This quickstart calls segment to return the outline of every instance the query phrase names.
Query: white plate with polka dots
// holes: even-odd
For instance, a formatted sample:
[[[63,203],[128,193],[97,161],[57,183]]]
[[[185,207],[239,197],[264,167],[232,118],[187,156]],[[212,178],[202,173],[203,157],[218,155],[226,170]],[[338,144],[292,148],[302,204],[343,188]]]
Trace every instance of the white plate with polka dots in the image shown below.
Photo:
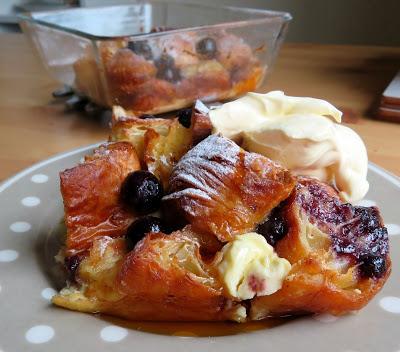
[[[60,244],[59,235],[65,229],[59,224],[63,216],[62,200],[60,196],[58,174],[61,170],[76,165],[85,154],[89,153],[93,145],[50,158],[23,171],[0,185],[0,352],[33,351],[97,351],[186,351],[243,351],[260,350],[348,352],[353,351],[367,352],[371,351],[400,352],[400,338],[400,179],[371,164],[369,169],[370,192],[360,204],[365,206],[378,205],[382,212],[390,237],[393,272],[382,291],[360,312],[339,318],[327,315],[300,318],[282,322],[258,323],[243,329],[239,324],[133,323],[129,324],[103,316],[84,314],[61,309],[50,305],[51,296],[63,285],[53,258]]]

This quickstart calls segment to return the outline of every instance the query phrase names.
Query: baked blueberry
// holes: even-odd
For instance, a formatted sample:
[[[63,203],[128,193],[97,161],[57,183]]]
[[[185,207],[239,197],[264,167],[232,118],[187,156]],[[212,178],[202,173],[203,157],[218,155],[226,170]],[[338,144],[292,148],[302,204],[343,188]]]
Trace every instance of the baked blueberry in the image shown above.
[[[159,68],[171,67],[175,65],[175,62],[173,57],[165,53],[164,52],[156,61],[156,66]]]
[[[142,56],[147,60],[151,60],[153,59],[153,55],[152,50],[149,44],[145,41],[131,41],[130,43],[129,41],[127,47],[136,54]]]
[[[174,68],[166,68],[166,69],[162,71],[158,71],[157,78],[163,79],[169,82],[173,82],[171,83],[178,82],[180,79],[180,73],[178,69]]]
[[[121,187],[121,198],[125,205],[136,213],[147,214],[156,210],[159,208],[163,194],[163,186],[156,176],[149,171],[139,170],[130,173],[125,179]]]
[[[215,57],[217,51],[217,47],[216,43],[214,39],[209,37],[208,37],[201,39],[196,45],[196,49],[197,53],[207,59],[211,59]]]
[[[191,124],[192,110],[191,108],[186,108],[188,109],[183,109],[179,111],[178,111],[177,115],[179,123],[186,128],[190,128]]]
[[[74,256],[65,257],[64,262],[65,267],[67,271],[69,280],[74,281],[76,280],[76,274],[81,261],[82,261],[83,257],[80,255],[72,255]]]
[[[165,232],[165,226],[160,218],[152,216],[143,216],[134,221],[128,228],[125,237],[126,237],[127,247],[128,251],[132,251],[135,246],[146,234],[151,232],[155,233],[160,232]]]
[[[279,206],[272,210],[270,214],[266,220],[258,225],[255,231],[263,236],[264,236],[267,241],[271,246],[275,246],[277,242],[283,238],[286,234],[288,230],[287,225],[282,215],[282,206]]]
[[[371,278],[371,277],[378,278],[382,277],[383,275],[386,271],[386,260],[384,257],[372,255],[373,254],[369,254],[361,256],[360,256],[359,260],[360,262],[359,271],[362,277]]]
[[[163,54],[158,60],[156,60],[155,64],[157,68],[157,73],[156,77],[173,83],[177,82],[181,79],[180,70],[175,66],[175,62],[172,56],[171,56],[167,54]]]

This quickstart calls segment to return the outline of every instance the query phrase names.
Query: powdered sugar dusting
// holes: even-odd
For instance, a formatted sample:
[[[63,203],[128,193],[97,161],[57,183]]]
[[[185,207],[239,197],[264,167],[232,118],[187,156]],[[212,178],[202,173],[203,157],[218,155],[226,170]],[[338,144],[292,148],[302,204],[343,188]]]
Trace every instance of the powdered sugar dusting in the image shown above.
[[[247,152],[242,149],[232,141],[218,135],[211,135],[191,150],[177,163],[170,176],[170,194],[163,198],[164,202],[171,202],[166,208],[175,208],[194,226],[199,230],[214,234],[222,241],[228,240],[235,234],[249,231],[265,217],[267,213],[289,195],[294,185],[294,179],[288,171],[276,165],[264,156]]]
[[[223,180],[229,175],[233,175],[235,171],[235,165],[237,164],[241,150],[235,143],[225,138],[220,137],[216,135],[211,135],[188,152],[180,161],[173,170],[170,178],[171,192],[180,189],[184,184],[187,191],[197,189],[196,193],[198,196],[198,189],[202,190],[208,195],[212,194],[216,195],[218,187],[223,186]],[[188,185],[193,187],[187,187]]]
[[[204,191],[199,189],[191,188],[187,188],[169,195],[163,198],[164,200],[173,199],[178,199],[185,196],[190,196],[199,199],[208,200],[206,201],[213,199]]]

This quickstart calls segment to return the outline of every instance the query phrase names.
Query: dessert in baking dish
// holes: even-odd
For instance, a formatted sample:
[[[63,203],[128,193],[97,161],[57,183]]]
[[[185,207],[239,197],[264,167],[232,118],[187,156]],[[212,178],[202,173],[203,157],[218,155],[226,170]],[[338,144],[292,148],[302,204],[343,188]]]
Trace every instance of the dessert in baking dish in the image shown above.
[[[138,114],[151,114],[174,110],[190,105],[195,100],[199,98],[205,101],[220,100],[231,98],[256,89],[263,78],[266,68],[262,66],[249,45],[242,39],[232,34],[220,30],[210,33],[173,33],[148,40],[139,40],[131,41],[127,39],[113,40],[102,42],[99,50],[100,66],[90,52],[75,62],[74,69],[76,77],[75,82],[78,90],[102,105],[119,105]],[[106,82],[101,82],[102,78],[100,71],[105,74]],[[109,88],[103,92],[103,83]]]
[[[378,208],[358,206],[351,204],[364,196],[368,188],[366,177],[367,159],[364,145],[356,133],[340,124],[341,113],[330,104],[319,99],[287,97],[281,91],[264,94],[251,94],[210,111],[199,101],[193,108],[179,111],[174,119],[140,118],[117,106],[114,111],[110,141],[98,148],[80,164],[61,173],[61,191],[64,201],[67,230],[66,242],[60,256],[68,274],[67,286],[52,299],[55,305],[84,312],[100,312],[134,320],[167,320],[200,321],[228,320],[243,322],[271,317],[313,313],[343,314],[363,308],[384,285],[391,271],[388,235]]]

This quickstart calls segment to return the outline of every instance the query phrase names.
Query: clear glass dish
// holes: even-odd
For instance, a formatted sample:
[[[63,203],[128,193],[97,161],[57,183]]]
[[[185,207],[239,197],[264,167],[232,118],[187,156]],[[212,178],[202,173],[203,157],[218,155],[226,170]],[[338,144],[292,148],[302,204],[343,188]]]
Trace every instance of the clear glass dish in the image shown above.
[[[262,10],[149,1],[134,1],[129,5],[94,8],[78,8],[58,11],[38,12],[20,16],[21,25],[25,33],[31,38],[45,65],[54,77],[63,83],[72,86],[78,92],[100,105],[106,106],[119,105],[138,114],[152,114],[170,111],[191,105],[195,99],[199,98],[207,102],[234,98],[247,92],[262,88],[286,33],[291,16],[287,13]]]

